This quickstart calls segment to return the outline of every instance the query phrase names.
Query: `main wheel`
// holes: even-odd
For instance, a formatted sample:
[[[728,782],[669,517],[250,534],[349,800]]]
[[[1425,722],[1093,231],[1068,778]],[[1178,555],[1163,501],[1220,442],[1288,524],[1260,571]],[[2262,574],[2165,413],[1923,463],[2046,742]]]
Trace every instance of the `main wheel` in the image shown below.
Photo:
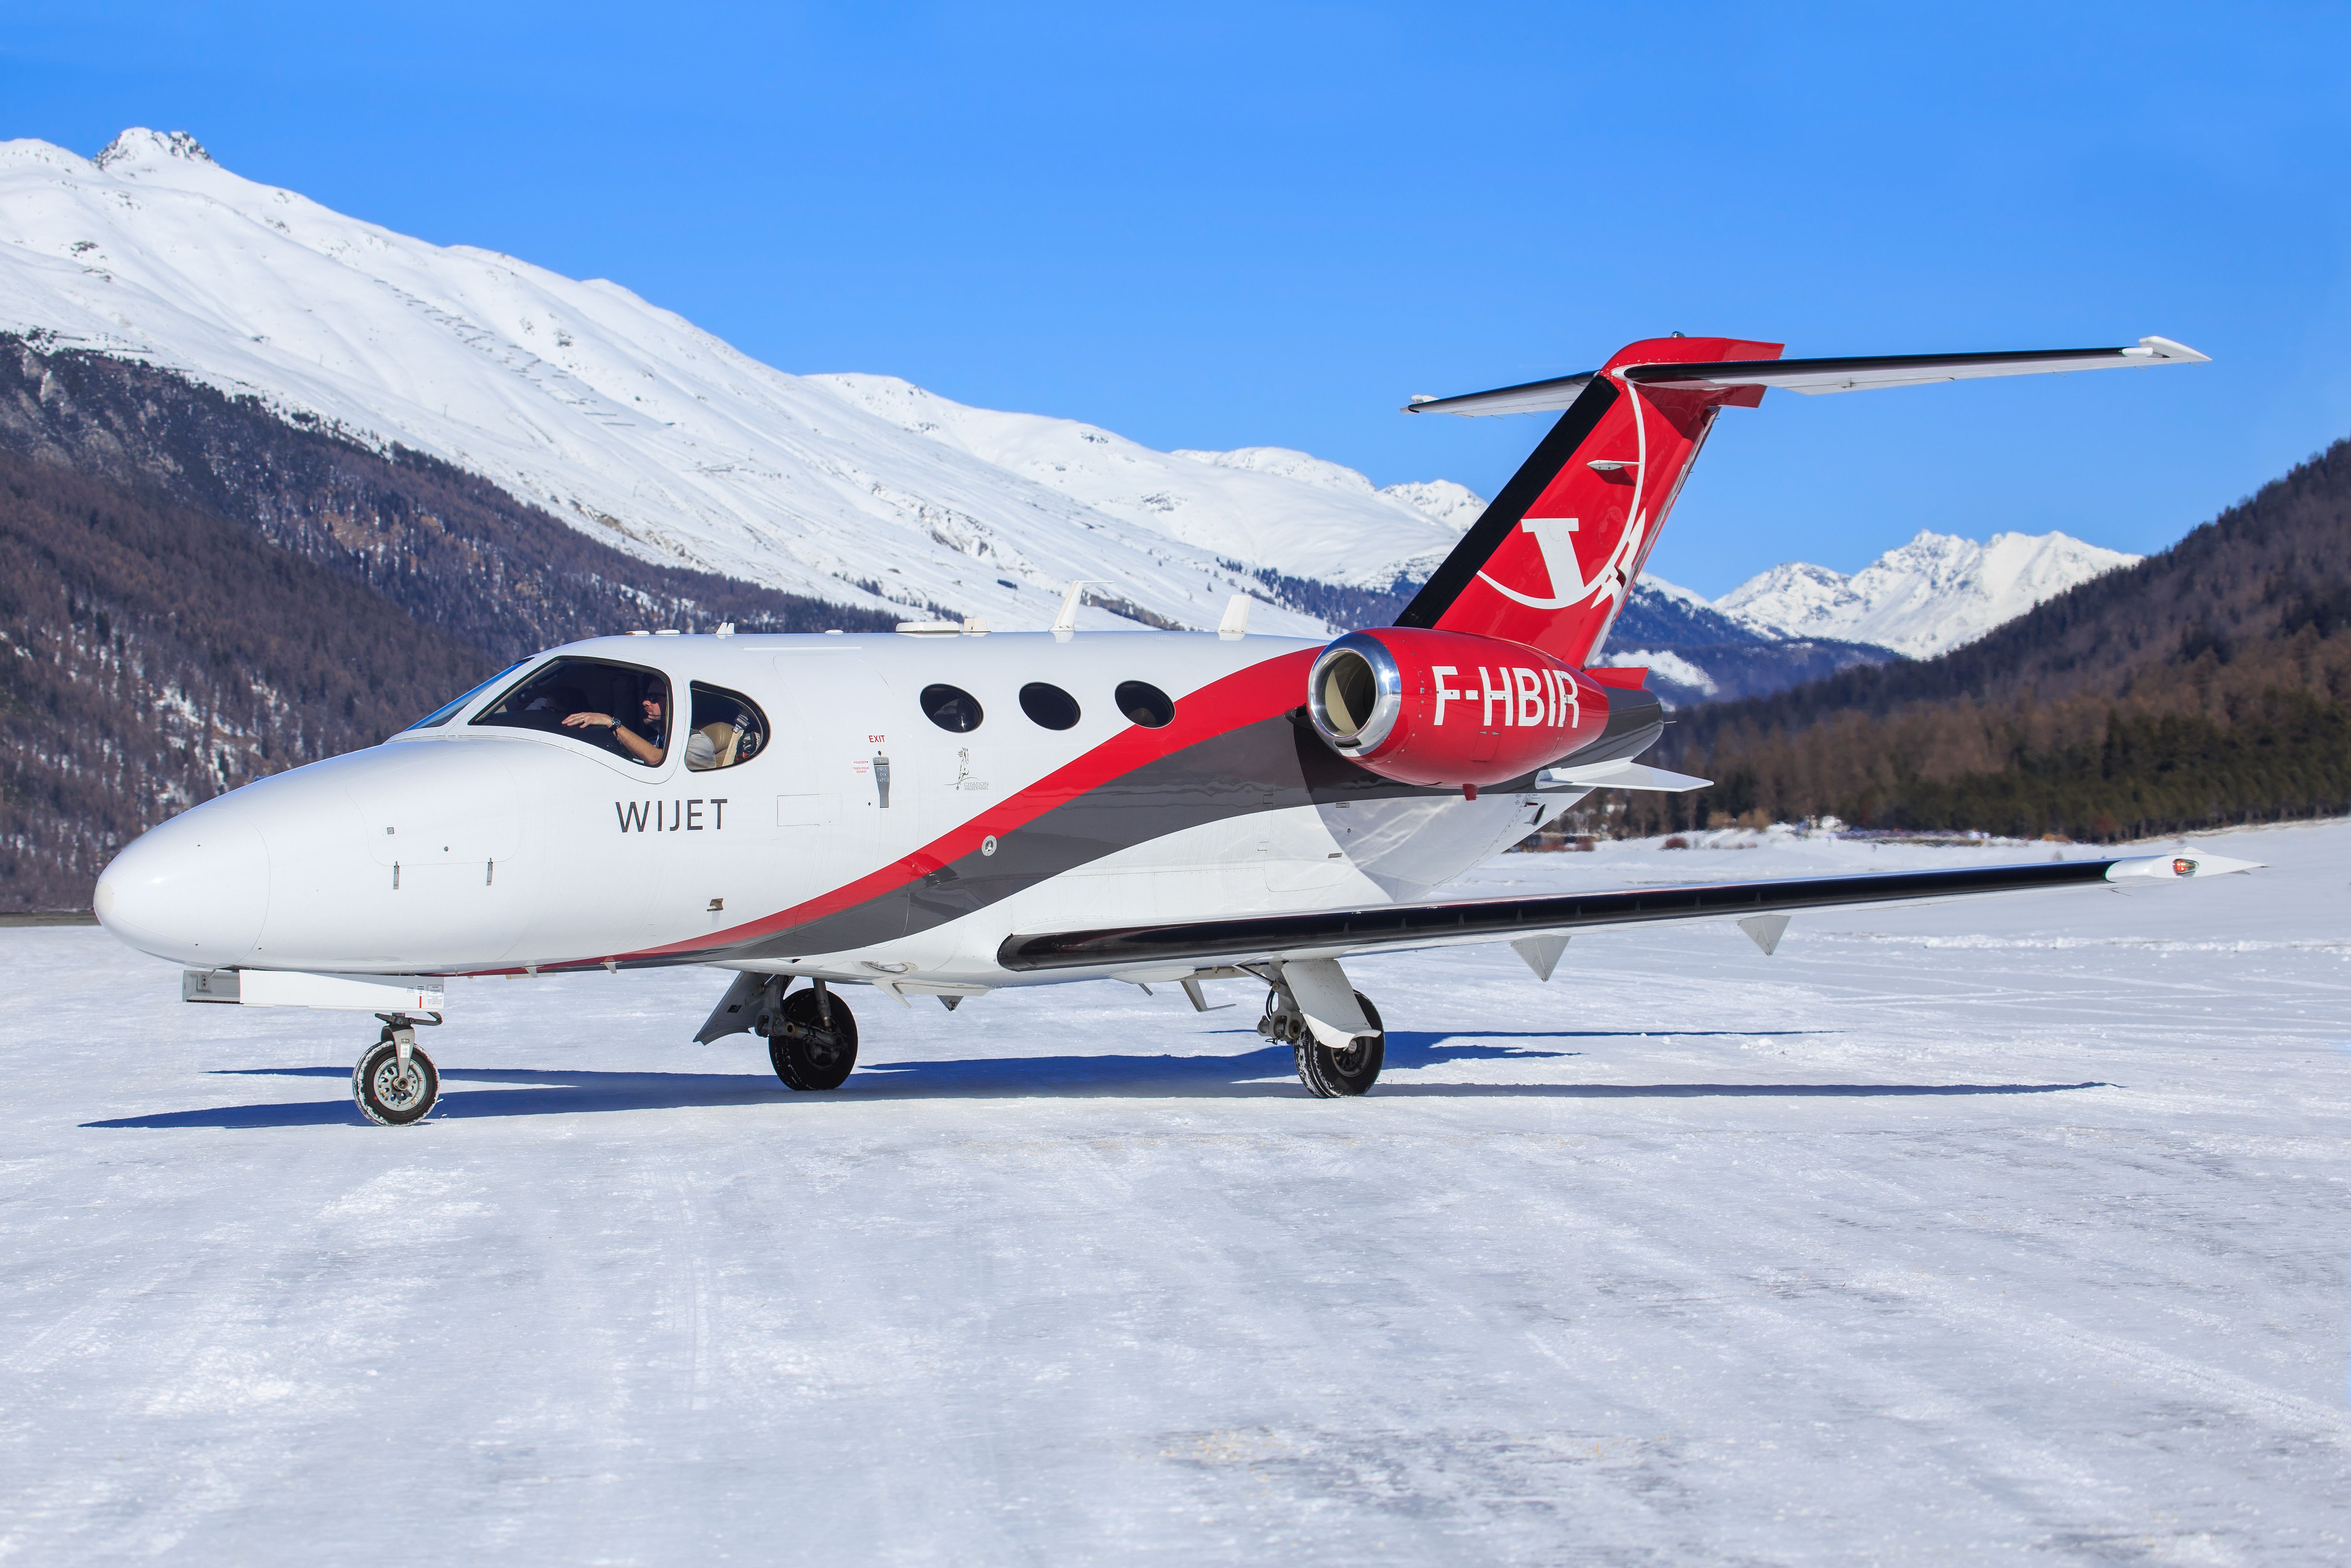
[[[426,1053],[412,1045],[406,1070],[402,1069],[396,1044],[387,1037],[368,1050],[360,1060],[353,1072],[353,1095],[360,1109],[371,1122],[392,1126],[411,1124],[423,1120],[438,1101],[438,1073]]]
[[[829,997],[831,1022],[827,1026],[814,989],[796,991],[785,998],[769,1040],[771,1062],[780,1081],[789,1088],[802,1091],[827,1091],[840,1087],[855,1066],[859,1036],[852,1012],[837,994]]]
[[[1364,1094],[1374,1085],[1384,1064],[1384,1032],[1379,1012],[1359,990],[1354,997],[1373,1028],[1371,1032],[1354,1037],[1345,1049],[1335,1051],[1320,1043],[1309,1030],[1294,1044],[1297,1071],[1303,1086],[1315,1096],[1328,1098]]]

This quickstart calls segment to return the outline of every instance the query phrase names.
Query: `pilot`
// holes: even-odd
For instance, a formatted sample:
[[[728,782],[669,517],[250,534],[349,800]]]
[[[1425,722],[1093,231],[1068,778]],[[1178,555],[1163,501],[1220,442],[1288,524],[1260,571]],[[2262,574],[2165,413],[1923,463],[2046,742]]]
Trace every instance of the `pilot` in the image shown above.
[[[608,727],[620,746],[639,761],[651,767],[661,762],[666,746],[664,694],[657,686],[647,691],[641,700],[643,735],[635,732],[611,715],[591,712],[572,713],[561,722],[567,727]]]

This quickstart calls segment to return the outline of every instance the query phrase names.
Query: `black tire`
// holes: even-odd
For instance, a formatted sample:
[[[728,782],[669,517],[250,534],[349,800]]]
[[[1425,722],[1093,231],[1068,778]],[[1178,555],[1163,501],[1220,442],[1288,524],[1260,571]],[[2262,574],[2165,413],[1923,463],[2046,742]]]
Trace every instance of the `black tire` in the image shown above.
[[[837,994],[830,996],[830,1028],[823,1019],[814,989],[796,991],[784,999],[769,1038],[770,1061],[778,1076],[787,1087],[798,1091],[827,1091],[838,1088],[854,1069],[858,1049],[858,1030],[852,1012]]]
[[[1354,997],[1373,1027],[1372,1032],[1355,1037],[1345,1051],[1334,1051],[1320,1043],[1309,1033],[1293,1046],[1298,1073],[1304,1087],[1316,1097],[1332,1098],[1364,1094],[1375,1084],[1384,1065],[1384,1030],[1379,1013],[1371,1001],[1358,990]]]
[[[401,1073],[396,1044],[386,1038],[369,1049],[360,1060],[353,1072],[353,1094],[360,1110],[371,1122],[388,1126],[410,1125],[423,1120],[437,1104],[438,1080],[436,1068],[423,1050],[411,1047],[407,1074]]]

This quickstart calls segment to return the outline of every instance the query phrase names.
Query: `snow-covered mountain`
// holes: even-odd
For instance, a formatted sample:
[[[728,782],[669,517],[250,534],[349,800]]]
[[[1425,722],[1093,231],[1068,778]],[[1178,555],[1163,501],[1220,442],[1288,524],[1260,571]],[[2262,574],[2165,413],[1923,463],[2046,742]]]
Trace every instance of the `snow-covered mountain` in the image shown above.
[[[1928,657],[1966,643],[2084,581],[2139,560],[2139,557],[2097,547],[2056,531],[2041,536],[1999,533],[1985,543],[1924,531],[1851,577],[1802,562],[1771,568],[1714,601],[1713,608],[1766,634],[1876,644],[1915,657]]]
[[[1171,455],[1076,422],[971,409],[883,376],[797,377],[771,368],[609,281],[575,281],[499,254],[411,239],[225,171],[187,136],[128,131],[94,161],[36,140],[0,143],[0,327],[43,344],[140,360],[381,446],[397,442],[453,463],[633,554],[866,608],[941,606],[1008,627],[1043,625],[1071,579],[1109,580],[1105,592],[1168,622],[1213,626],[1230,593],[1263,586],[1219,560],[1330,581],[1384,585],[1449,548],[1476,500],[1443,484],[1382,493],[1353,472],[1289,452]],[[1260,605],[1258,629],[1317,633],[1322,624],[1304,613]]]
[[[1083,422],[968,407],[887,375],[788,375],[608,281],[578,282],[492,252],[407,238],[223,170],[189,137],[131,130],[93,161],[38,141],[0,142],[0,330],[149,363],[382,447],[397,443],[446,460],[632,554],[868,609],[945,608],[1008,627],[1043,625],[1071,579],[1104,580],[1101,594],[1158,623],[1211,626],[1234,591],[1267,592],[1256,570],[1379,593],[1433,570],[1485,505],[1464,486],[1440,480],[1376,488],[1361,473],[1287,448],[1158,452]],[[2131,557],[2059,536],[1998,535],[1987,545],[1924,533],[1850,579],[1802,562],[1774,569],[1714,602],[1653,579],[1642,587],[1656,650],[1785,641],[1875,644],[1921,656],[1959,644]],[[1258,629],[1318,634],[1326,625],[1304,611],[1262,604]],[[1628,657],[1643,627],[1631,616],[1613,645]],[[1707,695],[1707,669],[1691,664],[1689,692]],[[1090,624],[1123,623],[1090,608]]]
[[[1485,504],[1464,487],[1446,481],[1380,491],[1360,472],[1289,449],[1260,447],[1229,453],[1158,452],[1092,425],[1047,416],[991,411],[960,404],[894,377],[850,373],[804,377],[893,425],[1062,494],[1126,523],[1168,536],[1210,558],[1269,566],[1288,575],[1384,589],[1394,582],[1400,564],[1447,549]]]

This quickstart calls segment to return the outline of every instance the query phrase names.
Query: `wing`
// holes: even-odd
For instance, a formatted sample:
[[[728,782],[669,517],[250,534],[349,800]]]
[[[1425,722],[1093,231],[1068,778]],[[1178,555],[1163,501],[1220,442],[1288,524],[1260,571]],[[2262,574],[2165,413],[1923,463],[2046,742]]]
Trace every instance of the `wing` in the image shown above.
[[[2209,361],[2209,356],[2167,339],[2149,336],[2128,347],[1823,359],[1635,364],[1616,371],[1624,381],[1663,389],[1782,388],[1811,395],[1991,377]],[[1450,397],[1415,399],[1404,412],[1483,415],[1561,410],[1572,404],[1595,372]]]
[[[2257,869],[2250,863],[2192,851],[2175,855],[1634,890],[1603,893],[1412,904],[1010,936],[999,946],[998,963],[1008,971],[1030,972],[1073,968],[1121,968],[1314,956],[1508,940],[1546,934],[1688,920],[1734,918],[1860,904],[1909,903],[2093,884],[2171,881]]]

